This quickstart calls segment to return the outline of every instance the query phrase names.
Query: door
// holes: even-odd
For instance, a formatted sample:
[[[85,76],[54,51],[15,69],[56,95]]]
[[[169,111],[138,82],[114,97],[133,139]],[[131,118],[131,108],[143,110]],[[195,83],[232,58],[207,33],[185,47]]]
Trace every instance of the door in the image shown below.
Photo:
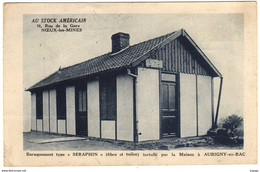
[[[82,135],[87,136],[88,134],[88,129],[87,112],[87,88],[79,87],[78,87],[77,91],[77,95],[76,100],[77,98],[76,106],[77,104],[76,113],[76,131],[77,135]]]
[[[161,129],[162,137],[164,138],[169,137],[173,137],[178,135],[179,122],[178,115],[178,111],[177,106],[178,108],[177,99],[177,88],[176,77],[174,74],[174,80],[172,79],[168,79],[171,77],[163,77],[161,78],[165,80],[163,81],[162,79],[161,86],[161,102],[162,100],[161,107]],[[169,75],[171,74],[166,74]]]

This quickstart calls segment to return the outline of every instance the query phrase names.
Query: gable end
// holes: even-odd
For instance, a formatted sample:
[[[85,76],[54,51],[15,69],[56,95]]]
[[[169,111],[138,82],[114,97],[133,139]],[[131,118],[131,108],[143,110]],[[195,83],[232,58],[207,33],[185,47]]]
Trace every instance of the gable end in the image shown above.
[[[192,74],[209,76],[216,77],[221,77],[221,74],[219,72],[206,56],[200,49],[196,44],[188,35],[185,30],[181,30],[171,39],[169,39],[145,55],[140,63],[141,67],[146,67],[145,62],[146,59],[153,59],[162,61],[163,65],[162,67],[162,71]]]

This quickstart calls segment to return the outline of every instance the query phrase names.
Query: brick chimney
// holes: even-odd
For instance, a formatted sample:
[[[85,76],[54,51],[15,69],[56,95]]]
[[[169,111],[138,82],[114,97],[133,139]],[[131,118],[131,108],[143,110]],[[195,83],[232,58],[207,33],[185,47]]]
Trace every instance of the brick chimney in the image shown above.
[[[118,33],[117,33],[113,35],[112,34],[111,40],[112,38],[112,53],[114,53],[118,52],[123,49],[129,46],[129,41],[130,37],[129,34],[120,32]]]

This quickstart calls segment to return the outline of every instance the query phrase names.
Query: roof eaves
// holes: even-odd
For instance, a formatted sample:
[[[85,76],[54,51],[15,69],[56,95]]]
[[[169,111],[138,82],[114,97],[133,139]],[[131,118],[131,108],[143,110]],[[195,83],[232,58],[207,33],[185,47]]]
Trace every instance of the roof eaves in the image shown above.
[[[76,77],[63,80],[59,81],[44,85],[40,86],[35,86],[38,84],[42,81],[46,79],[52,75],[52,74],[47,77],[44,79],[40,81],[34,85],[24,91],[33,91],[33,90],[49,86],[62,83],[63,82],[67,82],[67,81],[79,79],[85,77],[92,77],[96,75],[99,75],[105,72],[109,72],[116,71],[124,69],[131,67],[131,65],[125,65],[123,66],[111,69],[106,70],[102,70],[98,72],[94,72],[87,75],[79,75]],[[54,74],[57,72],[53,73]]]
[[[37,85],[41,82],[48,79],[50,77],[58,72],[59,72],[60,69],[52,73],[46,77],[43,77],[45,78],[39,81],[38,82],[27,89],[24,90],[26,91],[30,91],[36,88],[38,88]]]

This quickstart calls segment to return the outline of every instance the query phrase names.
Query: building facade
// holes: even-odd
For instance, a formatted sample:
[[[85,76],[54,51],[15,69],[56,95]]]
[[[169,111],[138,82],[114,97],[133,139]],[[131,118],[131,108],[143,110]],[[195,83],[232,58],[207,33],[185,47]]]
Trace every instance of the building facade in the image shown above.
[[[136,141],[157,140],[170,137],[189,137],[206,135],[208,130],[213,127],[216,122],[214,111],[214,90],[213,77],[220,77],[222,82],[222,76],[185,30],[181,30],[130,46],[129,43],[130,35],[125,33],[117,33],[112,36],[112,51],[108,53],[81,63],[68,67],[59,70],[28,89],[31,93],[31,130],[70,135],[81,135],[98,138],[129,141]]]

